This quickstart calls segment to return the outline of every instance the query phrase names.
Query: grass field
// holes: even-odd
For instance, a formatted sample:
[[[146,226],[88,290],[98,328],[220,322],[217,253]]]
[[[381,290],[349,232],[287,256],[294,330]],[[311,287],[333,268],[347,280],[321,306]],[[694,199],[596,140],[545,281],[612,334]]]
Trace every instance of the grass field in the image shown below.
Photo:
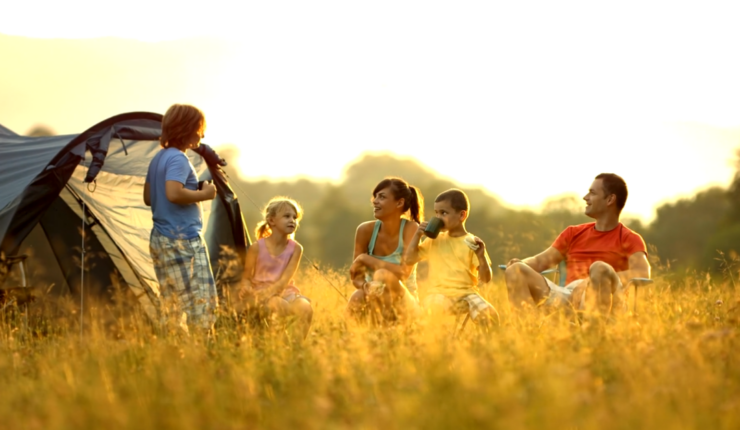
[[[661,279],[639,294],[638,313],[607,325],[575,325],[559,315],[514,319],[507,312],[505,289],[499,277],[482,292],[502,312],[503,324],[489,333],[481,333],[470,323],[456,340],[453,317],[432,321],[424,319],[412,327],[377,330],[347,327],[343,318],[344,299],[328,283],[345,290],[345,274],[309,271],[298,277],[304,293],[313,299],[315,319],[306,343],[289,342],[284,334],[256,332],[224,315],[215,340],[155,335],[139,314],[118,321],[127,327],[120,338],[101,330],[103,318],[90,320],[81,338],[74,305],[64,303],[51,312],[41,302],[29,314],[27,325],[15,311],[6,309],[0,327],[0,378],[0,420],[2,428],[45,429],[115,428],[158,429],[243,428],[354,429],[540,428],[567,429],[740,429],[740,310],[734,286],[704,276],[687,277],[673,283]]]

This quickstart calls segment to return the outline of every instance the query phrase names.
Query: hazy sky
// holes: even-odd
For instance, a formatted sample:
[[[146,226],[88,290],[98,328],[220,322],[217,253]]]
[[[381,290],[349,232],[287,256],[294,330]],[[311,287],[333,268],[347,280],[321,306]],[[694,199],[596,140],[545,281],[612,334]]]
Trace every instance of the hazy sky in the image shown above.
[[[367,151],[389,151],[413,157],[464,185],[481,184],[510,204],[536,206],[549,196],[567,193],[584,194],[594,175],[610,170],[626,177],[631,193],[626,212],[650,219],[657,204],[714,184],[728,185],[734,171],[734,150],[740,146],[740,79],[738,7],[731,2],[522,2],[350,1],[186,2],[129,1],[124,4],[69,0],[62,2],[16,2],[2,6],[0,30],[0,123],[21,133],[36,123],[46,123],[60,133],[75,133],[111,115],[132,110],[164,111],[172,102],[194,103],[205,111],[209,124],[206,141],[212,144],[235,143],[243,150],[240,164],[247,176],[281,178],[297,175],[338,179],[345,165]],[[94,40],[30,40],[6,35],[40,38],[99,38]]]

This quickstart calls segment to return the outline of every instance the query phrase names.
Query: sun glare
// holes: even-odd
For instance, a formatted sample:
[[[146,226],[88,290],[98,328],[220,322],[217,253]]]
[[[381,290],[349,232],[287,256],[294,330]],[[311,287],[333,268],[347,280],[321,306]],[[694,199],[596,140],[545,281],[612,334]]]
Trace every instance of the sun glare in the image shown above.
[[[513,205],[537,206],[550,196],[566,193],[582,194],[594,175],[608,171],[624,175],[631,189],[627,210],[649,220],[657,203],[714,184],[726,185],[732,176],[734,151],[740,140],[740,63],[734,62],[735,42],[740,36],[732,13],[716,5],[689,6],[666,2],[608,8],[588,2],[525,5],[476,2],[450,7],[424,2],[375,2],[363,5],[338,2],[247,3],[237,6],[220,1],[192,8],[174,7],[167,2],[133,2],[125,8],[109,9],[111,19],[82,19],[69,10],[99,9],[96,3],[79,0],[65,3],[47,2],[44,14],[35,13],[36,3],[18,2],[7,5],[0,20],[2,33],[49,38],[121,37],[148,42],[208,36],[222,41],[222,51],[205,57],[180,49],[177,70],[149,70],[141,80],[151,80],[161,75],[171,86],[148,101],[163,110],[172,102],[184,100],[202,106],[209,119],[208,142],[237,145],[242,151],[239,166],[246,177],[291,178],[295,175],[338,180],[346,164],[368,151],[387,151],[415,158],[465,186],[482,185]],[[138,104],[120,98],[107,102],[112,113]],[[136,6],[147,6],[145,23]]]

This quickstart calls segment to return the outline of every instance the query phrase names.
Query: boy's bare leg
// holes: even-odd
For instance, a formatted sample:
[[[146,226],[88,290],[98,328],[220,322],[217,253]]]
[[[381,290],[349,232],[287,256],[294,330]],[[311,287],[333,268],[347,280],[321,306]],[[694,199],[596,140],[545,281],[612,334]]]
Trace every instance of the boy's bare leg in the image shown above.
[[[452,309],[452,305],[450,300],[445,296],[441,294],[431,294],[426,297],[423,301],[422,306],[426,315],[433,317],[450,314]]]
[[[524,307],[534,307],[541,302],[548,296],[550,289],[542,275],[524,263],[517,262],[508,267],[505,272],[505,278],[509,300],[512,309],[520,309]]]
[[[496,309],[492,306],[485,309],[478,314],[474,321],[476,324],[485,329],[488,329],[494,326],[500,326],[500,318],[499,314]]]

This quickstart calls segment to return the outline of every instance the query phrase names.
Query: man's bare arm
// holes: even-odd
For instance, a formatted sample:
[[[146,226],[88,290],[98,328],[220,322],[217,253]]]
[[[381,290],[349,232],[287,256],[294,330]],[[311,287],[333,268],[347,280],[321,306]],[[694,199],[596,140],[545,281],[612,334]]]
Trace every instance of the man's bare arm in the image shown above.
[[[534,256],[528,257],[522,260],[515,258],[511,260],[507,263],[507,267],[517,262],[523,263],[529,266],[537,272],[541,272],[550,268],[557,266],[564,258],[560,251],[551,246],[544,251]]]
[[[625,271],[617,272],[624,286],[630,279],[637,278],[650,278],[651,274],[651,270],[650,265],[647,259],[647,254],[644,252],[636,252],[629,257],[629,269]]]

